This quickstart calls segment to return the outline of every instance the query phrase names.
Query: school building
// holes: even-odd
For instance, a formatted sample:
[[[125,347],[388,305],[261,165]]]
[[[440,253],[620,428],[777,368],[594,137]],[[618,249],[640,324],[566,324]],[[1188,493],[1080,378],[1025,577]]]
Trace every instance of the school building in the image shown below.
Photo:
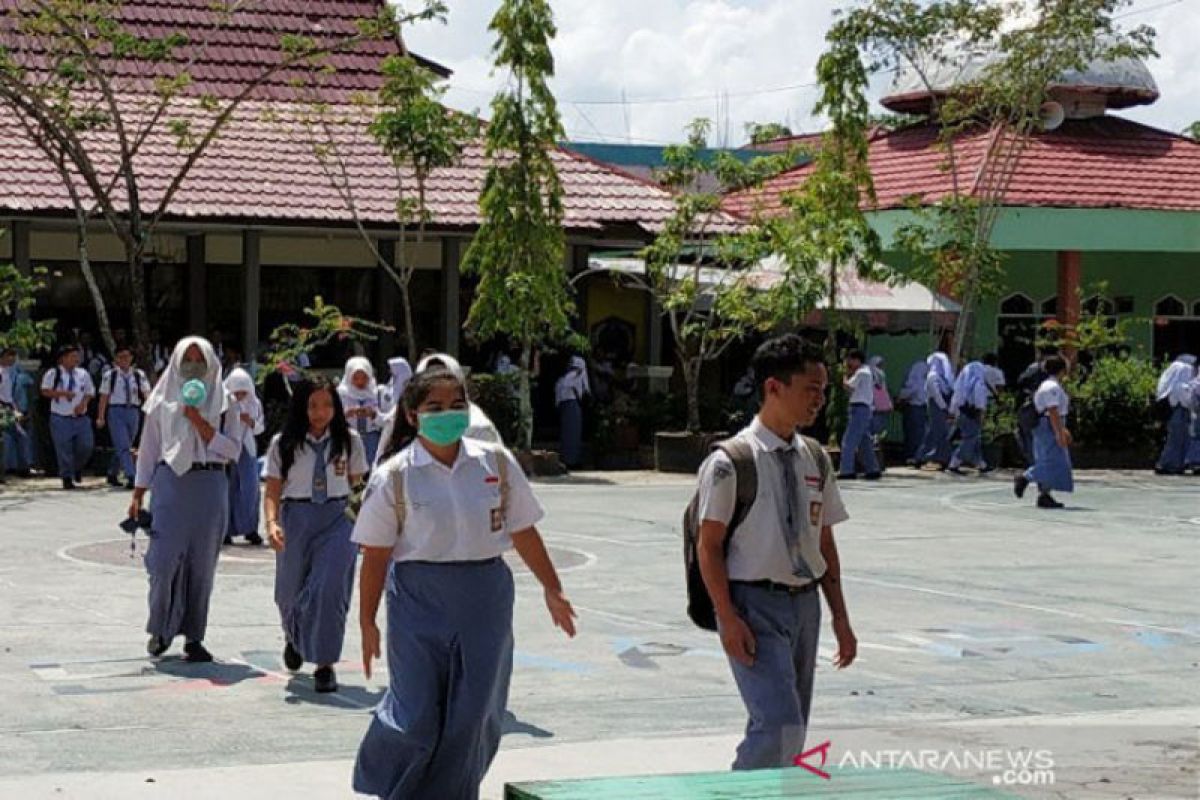
[[[998,296],[984,301],[978,315],[976,350],[995,350],[1010,376],[1032,361],[1036,326],[1049,318],[1070,324],[1084,312],[1129,319],[1135,344],[1159,359],[1200,348],[1200,142],[1129,120],[1113,112],[1157,100],[1159,94],[1149,70],[1137,61],[1096,64],[1051,86],[1046,130],[1036,132],[1018,154],[992,242],[1005,256],[1005,285]],[[878,199],[867,215],[884,242],[886,261],[900,262],[893,239],[898,227],[913,220],[912,197],[928,205],[952,193],[952,179],[935,125],[921,123],[894,130],[878,130],[870,138],[869,160]],[[724,208],[736,214],[780,213],[782,194],[802,184],[813,167],[805,164],[770,181],[762,191],[731,195]],[[901,383],[907,364],[928,352],[931,342],[927,332],[901,336],[870,336],[867,348],[888,358],[890,382]],[[955,140],[959,182],[978,196],[980,173],[993,133],[983,128]],[[921,83],[901,81],[881,102],[889,111],[928,115],[932,99]],[[937,92],[951,87],[933,82]]]

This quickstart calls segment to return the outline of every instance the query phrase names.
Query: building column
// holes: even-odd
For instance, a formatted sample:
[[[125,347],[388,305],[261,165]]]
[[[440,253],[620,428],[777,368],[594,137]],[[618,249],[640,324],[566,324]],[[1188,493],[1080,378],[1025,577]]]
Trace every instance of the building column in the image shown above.
[[[376,347],[378,363],[383,364],[395,354],[397,337],[402,321],[397,319],[398,290],[391,276],[381,267],[377,266],[375,272],[376,306],[375,312],[378,320],[384,324],[394,327],[397,331],[383,331],[379,334]],[[380,257],[389,265],[394,267],[396,263],[396,241],[391,239],[381,239],[376,242]]]
[[[261,270],[261,232],[257,230],[244,230],[243,235],[242,260],[243,317],[242,338],[241,346],[246,358],[254,359],[257,351],[259,331],[259,317]]]
[[[457,358],[459,354],[461,331],[460,297],[461,277],[460,271],[461,241],[457,238],[446,237],[441,240],[442,309],[443,347],[444,352]]]
[[[23,276],[28,277],[32,275],[30,244],[30,222],[17,220],[11,223],[12,251],[13,266]],[[30,309],[17,309],[16,318],[23,321],[30,318]]]
[[[206,239],[205,234],[189,234],[186,238],[188,298],[187,317],[188,330],[195,335],[205,336],[208,330],[207,309],[208,299],[207,294]]]
[[[1057,255],[1057,319],[1070,333],[1068,343],[1064,349],[1068,356],[1073,356],[1075,352],[1075,328],[1081,319],[1081,290],[1082,268],[1081,251],[1059,251]]]

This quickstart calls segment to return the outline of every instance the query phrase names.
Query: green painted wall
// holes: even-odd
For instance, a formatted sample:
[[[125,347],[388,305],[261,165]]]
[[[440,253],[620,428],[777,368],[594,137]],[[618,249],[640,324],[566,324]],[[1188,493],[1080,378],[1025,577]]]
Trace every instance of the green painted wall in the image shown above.
[[[881,355],[885,360],[883,367],[886,374],[890,393],[894,399],[902,387],[910,366],[916,360],[926,358],[931,351],[929,335],[924,334],[885,335],[874,334],[869,336],[865,350],[868,356]]]

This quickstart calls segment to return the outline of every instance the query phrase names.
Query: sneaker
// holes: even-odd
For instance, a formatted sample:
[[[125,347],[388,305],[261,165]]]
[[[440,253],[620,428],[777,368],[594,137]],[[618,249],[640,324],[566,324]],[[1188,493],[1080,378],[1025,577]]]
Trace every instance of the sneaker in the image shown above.
[[[314,674],[315,691],[318,693],[329,693],[336,692],[338,688],[335,671],[332,666],[322,666],[317,669]]]
[[[290,642],[287,642],[283,652],[283,661],[286,668],[290,671],[294,672],[299,670],[303,665],[303,658]]]
[[[260,535],[257,532],[248,534],[245,538],[248,544],[255,546],[263,546],[264,541]]]
[[[186,643],[184,648],[185,656],[185,660],[192,663],[207,663],[213,661],[213,655],[203,646],[202,642],[196,641]]]
[[[1064,507],[1064,504],[1056,500],[1051,495],[1045,494],[1039,495],[1036,506],[1039,508],[1046,509],[1060,509]]]
[[[1014,476],[1014,484],[1013,488],[1015,496],[1022,499],[1030,483],[1029,479],[1023,474],[1020,473]]]
[[[146,646],[146,650],[149,655],[153,657],[161,656],[169,647],[170,643],[167,639],[157,636],[151,636],[148,641]]]

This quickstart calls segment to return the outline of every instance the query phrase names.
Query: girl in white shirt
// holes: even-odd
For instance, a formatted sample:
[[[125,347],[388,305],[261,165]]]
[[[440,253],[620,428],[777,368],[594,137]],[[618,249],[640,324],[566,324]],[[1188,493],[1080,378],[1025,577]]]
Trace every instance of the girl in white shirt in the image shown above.
[[[1022,497],[1030,483],[1038,484],[1037,508],[1060,509],[1064,506],[1051,495],[1053,491],[1073,492],[1073,472],[1069,449],[1072,443],[1072,437],[1067,427],[1070,399],[1060,381],[1066,370],[1066,361],[1060,356],[1050,356],[1044,363],[1044,369],[1049,376],[1040,386],[1033,398],[1039,420],[1033,436],[1034,452],[1034,465],[1014,478],[1014,492],[1018,498]]]
[[[544,514],[515,458],[502,446],[462,437],[471,420],[464,382],[450,370],[434,368],[418,373],[406,389],[400,421],[407,446],[374,472],[352,538],[363,546],[364,558],[359,585],[364,670],[369,679],[373,659],[381,655],[381,639],[376,617],[381,596],[387,584],[389,689],[377,709],[358,753],[353,785],[356,791],[384,798],[475,799],[499,744],[513,661],[513,576],[501,555],[513,546],[541,585],[553,623],[573,637],[575,615],[535,525]]]
[[[340,660],[346,621],[351,599],[357,548],[350,537],[353,526],[346,513],[349,494],[369,469],[362,440],[349,426],[335,385],[325,377],[299,383],[292,397],[284,429],[272,439],[268,455],[264,507],[270,544],[277,551],[275,593],[286,639],[283,660],[288,670],[297,671],[305,661],[317,664],[314,679],[316,692],[333,692],[338,689],[333,666]]]
[[[353,357],[346,361],[343,378],[337,388],[347,418],[352,428],[357,432],[365,447],[368,463],[374,463],[378,450],[383,422],[380,406],[380,394],[372,366],[369,360],[364,357]]]
[[[232,398],[231,413],[237,414],[244,428],[241,453],[230,474],[230,512],[229,523],[224,540],[225,544],[232,544],[233,536],[244,536],[248,543],[255,546],[261,545],[263,541],[259,533],[260,485],[256,438],[265,428],[263,407],[256,394],[254,381],[248,372],[239,367],[233,369],[223,383]]]
[[[150,490],[152,523],[145,562],[150,584],[147,652],[159,657],[179,634],[184,635],[186,660],[194,662],[211,662],[212,656],[203,645],[218,558],[229,515],[228,466],[239,458],[245,429],[238,415],[225,413],[232,402],[221,382],[221,364],[208,340],[189,336],[177,343],[168,365],[143,406],[145,415],[136,468],[135,487],[128,512],[131,518],[138,517],[146,491]],[[193,406],[183,400],[183,386],[197,380],[205,387],[203,399]]]

